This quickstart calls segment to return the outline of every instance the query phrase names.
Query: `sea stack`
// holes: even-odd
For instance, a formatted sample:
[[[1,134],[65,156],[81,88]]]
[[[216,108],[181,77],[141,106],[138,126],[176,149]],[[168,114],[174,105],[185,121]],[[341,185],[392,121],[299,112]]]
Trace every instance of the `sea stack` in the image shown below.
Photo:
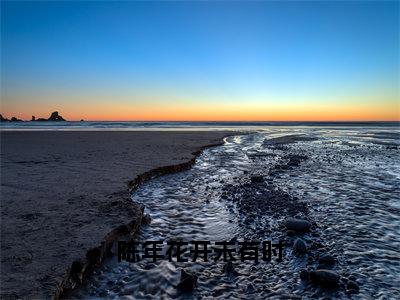
[[[56,111],[55,113],[54,111],[48,119],[48,121],[65,121],[65,119]]]

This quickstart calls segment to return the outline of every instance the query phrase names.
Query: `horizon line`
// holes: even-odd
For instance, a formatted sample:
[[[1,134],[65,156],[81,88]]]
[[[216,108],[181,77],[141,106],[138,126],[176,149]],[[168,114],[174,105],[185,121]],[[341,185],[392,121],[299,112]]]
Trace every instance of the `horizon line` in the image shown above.
[[[54,122],[58,123],[67,122],[125,122],[158,122],[181,123],[218,123],[233,123],[231,122],[240,123],[279,123],[283,122],[298,123],[333,123],[331,122],[340,123],[400,123],[400,119],[398,120],[87,120],[83,119],[79,120],[52,121],[45,120],[43,121],[35,120],[36,121],[28,120],[23,120],[19,119],[21,120],[15,121],[8,120],[4,122],[11,122],[15,123],[22,122],[36,122],[40,123],[49,122]]]

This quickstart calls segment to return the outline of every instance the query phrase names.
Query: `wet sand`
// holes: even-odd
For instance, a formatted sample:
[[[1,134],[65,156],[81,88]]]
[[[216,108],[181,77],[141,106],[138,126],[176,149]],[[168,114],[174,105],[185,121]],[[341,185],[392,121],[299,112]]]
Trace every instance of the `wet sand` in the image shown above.
[[[207,145],[220,143],[227,132],[77,132],[34,132],[1,132],[1,298],[10,297],[18,297],[41,298],[50,296],[65,276],[65,272],[72,262],[85,256],[88,250],[97,246],[110,231],[129,222],[138,223],[140,218],[140,206],[129,201],[128,183],[139,175],[158,167],[181,164],[190,161],[194,157],[193,153]]]
[[[259,264],[250,260],[242,261],[237,247],[234,256],[236,260],[230,264],[220,259],[214,260],[214,251],[207,263],[202,259],[179,262],[166,256],[156,261],[144,257],[138,262],[117,261],[116,255],[106,262],[83,288],[77,290],[71,299],[118,298],[141,299],[314,299],[400,299],[398,280],[400,265],[398,261],[399,235],[400,230],[399,211],[398,141],[390,137],[399,135],[389,128],[378,139],[382,142],[394,141],[392,147],[376,144],[375,130],[364,128],[345,129],[307,128],[299,130],[279,128],[269,128],[264,131],[226,138],[224,145],[205,150],[190,170],[157,178],[142,185],[132,194],[132,199],[144,203],[152,219],[151,224],[142,226],[136,241],[140,244],[146,241],[163,240],[163,251],[167,250],[166,243],[171,240],[194,241],[248,241],[259,242],[264,241],[283,242],[283,258],[280,263],[272,252],[271,261],[264,261],[259,246]],[[195,279],[187,280],[188,276],[182,276],[182,272],[192,274]]]

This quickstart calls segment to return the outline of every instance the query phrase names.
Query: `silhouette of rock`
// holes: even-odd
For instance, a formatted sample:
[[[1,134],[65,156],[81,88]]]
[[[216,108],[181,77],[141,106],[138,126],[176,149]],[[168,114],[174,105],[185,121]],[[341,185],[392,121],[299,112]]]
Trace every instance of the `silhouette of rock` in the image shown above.
[[[15,117],[12,117],[11,120],[13,122],[20,122],[23,121]]]
[[[56,111],[55,113],[54,111],[48,119],[48,121],[65,121],[65,119]]]
[[[31,121],[35,121],[36,120],[35,116],[32,116]]]
[[[39,118],[35,121],[66,121],[57,111],[55,113],[54,111],[48,119],[43,118]]]
[[[4,122],[9,121],[6,117],[5,119],[0,113],[0,122]]]

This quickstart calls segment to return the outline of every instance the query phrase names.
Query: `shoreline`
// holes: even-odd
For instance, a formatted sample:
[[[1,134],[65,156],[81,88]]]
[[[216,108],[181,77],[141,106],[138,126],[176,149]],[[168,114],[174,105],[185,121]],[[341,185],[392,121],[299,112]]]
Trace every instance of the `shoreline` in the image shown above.
[[[225,138],[231,135],[227,135],[219,142],[199,147],[199,149],[192,153],[193,157],[189,161],[174,165],[164,166],[158,167],[138,175],[134,179],[128,183],[127,190],[129,197],[124,197],[128,204],[135,210],[136,218],[125,225],[118,226],[106,235],[98,246],[91,249],[86,253],[86,258],[80,260],[84,263],[78,266],[74,261],[67,270],[65,278],[55,290],[53,299],[63,299],[76,288],[79,288],[79,282],[76,282],[77,279],[83,282],[90,278],[94,269],[102,265],[105,259],[110,256],[110,251],[115,242],[120,238],[128,235],[132,236],[137,234],[141,226],[145,206],[134,201],[130,197],[132,193],[145,183],[153,179],[161,176],[185,171],[190,169],[195,163],[197,158],[206,149],[223,145]],[[73,281],[77,286],[72,287],[68,287]]]
[[[197,158],[202,152],[208,148],[220,146],[225,143],[224,139],[232,135],[228,134],[223,138],[221,142],[219,142],[203,146],[202,145],[199,149],[192,153],[192,157],[189,161],[178,164],[158,167],[151,170],[138,175],[136,178],[128,182],[129,193],[131,193],[141,186],[141,185],[154,178],[165,175],[170,174],[181,172],[188,170],[195,164]],[[241,133],[231,134],[234,135]]]
[[[122,235],[135,232],[140,228],[143,206],[132,201],[130,195],[132,191],[146,181],[158,176],[189,169],[195,162],[198,155],[206,148],[223,144],[223,138],[238,132],[209,132],[74,132],[65,133],[59,132],[19,132],[9,133],[2,132],[2,154],[1,158],[2,170],[2,297],[14,298],[29,297],[47,297],[60,298],[78,282],[89,274],[92,268],[102,262],[111,248],[112,243]],[[96,150],[96,159],[91,159],[87,149]],[[30,261],[25,259],[26,252],[32,253]],[[129,165],[131,157],[136,160],[136,164]],[[17,201],[26,203],[23,207],[16,205]],[[36,270],[34,264],[39,264],[42,270]],[[34,248],[25,250],[24,244]],[[124,146],[133,146],[130,152]],[[135,175],[133,180],[128,178],[129,174]],[[42,185],[44,190],[38,188],[37,185]],[[24,240],[30,240],[30,244],[26,244]],[[104,167],[108,168],[106,177]],[[19,185],[26,182],[24,188]],[[49,221],[52,226],[45,226]],[[143,163],[144,158],[150,162]],[[30,147],[22,147],[27,143]],[[82,245],[77,251],[77,245]],[[69,142],[71,137],[74,143]]]

